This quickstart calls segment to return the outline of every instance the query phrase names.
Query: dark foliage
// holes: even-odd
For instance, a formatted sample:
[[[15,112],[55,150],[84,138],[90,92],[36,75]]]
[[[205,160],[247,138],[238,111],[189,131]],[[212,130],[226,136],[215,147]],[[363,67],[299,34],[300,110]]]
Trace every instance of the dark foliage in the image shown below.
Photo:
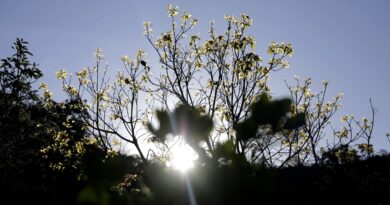
[[[66,170],[62,172],[57,172],[49,167],[51,162],[61,161],[61,156],[54,153],[45,158],[40,150],[54,143],[51,130],[65,130],[72,134],[73,144],[86,136],[81,127],[80,115],[86,115],[81,110],[75,109],[70,101],[60,104],[53,102],[50,108],[44,106],[44,102],[37,93],[37,91],[32,89],[32,83],[36,81],[42,74],[35,63],[30,63],[28,57],[32,55],[26,47],[28,43],[18,38],[13,48],[16,52],[13,56],[2,60],[0,68],[0,163],[0,189],[1,195],[15,202],[29,201],[29,203],[38,202],[52,204],[63,204],[72,203],[74,198],[69,198],[69,195],[77,195],[80,185],[77,178],[81,171],[71,167],[70,162]],[[73,123],[72,128],[66,128],[63,123],[67,119],[72,119]],[[75,161],[78,156],[71,160]]]
[[[160,162],[152,161],[145,162],[138,157],[118,154],[112,156],[96,146],[90,145],[82,156],[73,155],[65,160],[61,153],[52,150],[45,158],[41,150],[55,143],[50,129],[65,131],[69,134],[70,145],[74,145],[88,136],[83,127],[82,119],[88,118],[88,114],[79,107],[80,103],[69,100],[63,103],[50,102],[51,106],[45,106],[46,101],[42,99],[32,87],[32,83],[42,76],[36,64],[31,64],[27,58],[31,55],[22,39],[18,39],[14,46],[16,54],[3,60],[0,69],[0,184],[1,202],[12,204],[26,203],[41,204],[79,204],[88,205],[97,204],[101,205],[116,204],[190,204],[191,193],[197,204],[205,205],[212,204],[369,204],[390,204],[390,156],[386,155],[361,158],[346,145],[324,152],[318,165],[277,168],[269,167],[262,164],[250,164],[244,153],[238,153],[233,140],[218,143],[209,154],[198,144],[204,142],[213,127],[212,119],[191,106],[181,105],[171,113],[161,110],[156,112],[160,127],[148,126],[156,143],[164,143],[168,134],[181,135],[185,140],[200,156],[195,168],[184,174],[167,167]],[[251,115],[247,120],[236,123],[234,127],[240,142],[262,137],[260,129],[269,129],[273,132],[295,129],[304,124],[305,114],[297,114],[293,116],[288,113],[291,103],[290,99],[272,100],[265,94],[251,107]],[[49,165],[53,162],[66,162],[62,171],[53,170]],[[65,120],[72,120],[72,127],[64,125]]]
[[[316,204],[349,204],[353,203],[378,204],[389,204],[390,198],[387,193],[390,193],[390,156],[378,156],[362,160],[357,154],[351,156],[348,145],[324,153],[321,165],[288,167],[279,169],[265,166],[258,164],[250,165],[244,156],[235,152],[233,142],[229,140],[218,145],[209,158],[199,158],[197,167],[184,175],[157,163],[149,165],[146,169],[144,177],[152,192],[152,201],[156,204],[190,204],[188,191],[190,186],[198,204]],[[242,136],[241,140],[246,140],[250,138],[243,136],[262,137],[256,135],[259,125],[271,125],[271,129],[292,129],[296,128],[304,123],[300,114],[290,118],[286,117],[290,100],[282,100],[270,101],[264,94],[261,99],[252,106],[252,116],[238,126],[237,135]],[[175,132],[171,128],[174,122],[184,127],[195,124],[202,127],[202,124],[196,122],[197,117],[189,115],[177,122],[177,113],[182,113],[183,109],[194,110],[189,107],[179,106],[172,114],[162,111],[156,116],[160,122],[160,128],[153,133],[161,133],[160,129],[165,130],[164,135]],[[206,131],[212,124],[211,122],[205,127]],[[189,138],[192,132],[187,132]],[[165,139],[161,135],[159,139]],[[193,150],[199,151],[199,147]],[[188,123],[186,126],[181,123]]]

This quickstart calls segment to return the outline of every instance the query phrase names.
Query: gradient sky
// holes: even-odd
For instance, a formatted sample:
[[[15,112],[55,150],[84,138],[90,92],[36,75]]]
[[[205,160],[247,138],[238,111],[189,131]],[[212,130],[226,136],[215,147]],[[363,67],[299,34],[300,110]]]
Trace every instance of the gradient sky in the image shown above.
[[[11,45],[18,36],[30,42],[30,48],[34,55],[33,60],[39,64],[45,75],[41,82],[47,82],[59,100],[62,95],[54,73],[62,67],[70,71],[76,71],[85,66],[93,65],[93,53],[96,48],[103,48],[105,59],[114,71],[121,68],[120,57],[124,55],[134,56],[137,49],[144,49],[149,55],[150,62],[157,60],[150,46],[143,35],[143,21],[152,21],[155,36],[169,29],[169,21],[165,10],[167,4],[179,5],[181,11],[188,11],[200,21],[195,31],[206,37],[210,20],[215,20],[218,29],[222,29],[225,24],[223,18],[225,14],[237,15],[245,13],[253,18],[254,22],[250,31],[256,38],[258,51],[262,54],[271,41],[292,42],[296,54],[290,59],[290,69],[271,74],[271,87],[275,96],[287,96],[287,91],[283,79],[292,82],[293,76],[312,77],[315,91],[320,85],[322,80],[330,80],[329,98],[340,92],[346,93],[342,108],[334,119],[335,126],[341,126],[338,122],[342,114],[353,114],[358,118],[370,115],[369,99],[371,98],[378,111],[375,124],[374,141],[377,151],[381,148],[390,150],[390,145],[385,137],[385,133],[390,131],[390,69],[389,65],[390,51],[390,1],[386,0],[298,0],[270,1],[250,0],[217,0],[176,1],[156,0],[152,1],[144,0],[56,0],[0,0],[0,58],[12,55]]]

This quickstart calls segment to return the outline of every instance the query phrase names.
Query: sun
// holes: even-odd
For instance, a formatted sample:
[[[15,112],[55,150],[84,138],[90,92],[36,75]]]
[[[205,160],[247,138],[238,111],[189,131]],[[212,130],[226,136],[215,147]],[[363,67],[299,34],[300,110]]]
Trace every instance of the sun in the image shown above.
[[[198,155],[197,154],[189,145],[184,142],[180,142],[171,147],[171,157],[167,164],[167,166],[171,167],[180,171],[183,173],[187,171],[193,167],[194,165],[194,161],[198,159]]]

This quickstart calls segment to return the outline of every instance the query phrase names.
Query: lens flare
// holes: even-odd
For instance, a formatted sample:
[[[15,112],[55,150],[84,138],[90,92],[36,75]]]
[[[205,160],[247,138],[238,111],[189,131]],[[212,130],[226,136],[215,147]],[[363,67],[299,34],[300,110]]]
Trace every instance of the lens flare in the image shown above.
[[[171,158],[167,165],[182,172],[185,172],[190,169],[194,166],[194,162],[198,157],[197,153],[188,145],[184,143],[178,143],[171,148]]]

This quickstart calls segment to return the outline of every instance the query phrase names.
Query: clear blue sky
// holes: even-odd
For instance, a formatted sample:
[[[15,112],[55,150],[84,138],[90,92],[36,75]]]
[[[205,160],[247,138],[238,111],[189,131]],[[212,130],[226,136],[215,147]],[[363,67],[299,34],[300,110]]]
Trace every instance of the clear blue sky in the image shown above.
[[[334,96],[340,91],[346,94],[339,114],[352,114],[360,118],[369,114],[369,99],[371,98],[378,111],[375,132],[377,148],[386,148],[390,151],[390,145],[384,137],[385,133],[390,131],[390,68],[389,64],[390,52],[390,0],[321,0],[317,1],[307,0],[264,1],[256,0],[237,1],[221,0],[217,1],[209,0],[183,1],[149,0],[112,0],[0,0],[0,58],[11,54],[10,45],[19,36],[30,42],[30,47],[34,55],[34,61],[39,64],[45,75],[44,80],[60,96],[59,86],[54,76],[55,71],[61,68],[74,71],[93,63],[92,54],[96,48],[103,48],[105,59],[114,70],[120,68],[119,58],[123,55],[133,56],[136,50],[142,48],[149,53],[150,60],[156,60],[150,46],[143,35],[142,21],[152,21],[156,35],[168,29],[169,22],[165,10],[167,4],[179,5],[180,10],[188,11],[200,20],[196,31],[206,37],[210,19],[214,19],[219,29],[223,27],[223,15],[245,13],[253,18],[254,22],[251,32],[256,37],[258,49],[264,51],[271,41],[292,42],[296,53],[290,61],[291,69],[271,75],[273,92],[279,96],[288,94],[282,79],[292,82],[294,75],[312,77],[315,86],[319,86],[322,80],[330,80],[329,97]],[[336,127],[339,120],[336,116]]]

